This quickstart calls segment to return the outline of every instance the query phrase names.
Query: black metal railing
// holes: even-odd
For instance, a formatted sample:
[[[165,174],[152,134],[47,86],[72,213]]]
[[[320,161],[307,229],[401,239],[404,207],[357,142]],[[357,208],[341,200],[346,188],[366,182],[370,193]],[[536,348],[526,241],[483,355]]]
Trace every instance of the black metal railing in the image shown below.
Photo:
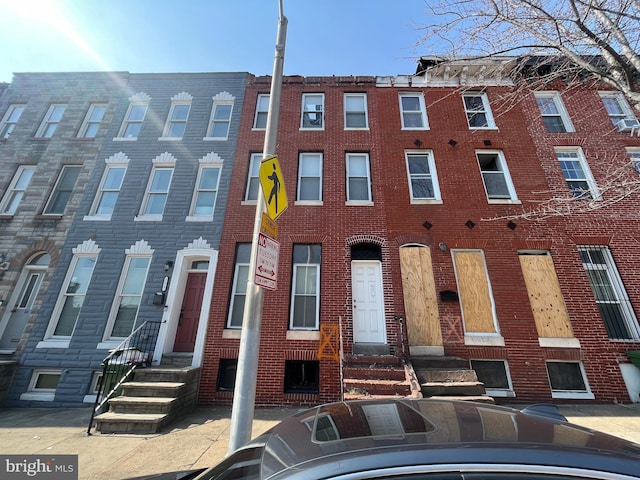
[[[96,390],[96,398],[87,431],[89,435],[92,427],[95,415],[103,412],[107,407],[108,399],[121,395],[122,384],[132,377],[135,368],[145,367],[151,364],[153,353],[162,321],[146,321],[137,328],[133,332],[105,357],[101,364],[102,374],[99,379]]]

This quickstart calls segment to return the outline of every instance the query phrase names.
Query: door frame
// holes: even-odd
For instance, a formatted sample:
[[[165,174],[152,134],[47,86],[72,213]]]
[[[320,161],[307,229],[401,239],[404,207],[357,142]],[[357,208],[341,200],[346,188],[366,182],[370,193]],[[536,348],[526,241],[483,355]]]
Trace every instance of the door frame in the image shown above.
[[[351,270],[351,292],[352,302],[351,309],[352,323],[353,343],[370,344],[387,344],[387,335],[386,316],[382,269],[382,262],[379,260],[351,260],[350,264]],[[377,293],[380,299],[380,325],[382,334],[382,338],[380,342],[359,342],[356,340],[355,317],[353,313],[353,303],[355,299],[355,294],[353,284],[354,275],[353,274],[354,264],[375,264],[377,271]]]

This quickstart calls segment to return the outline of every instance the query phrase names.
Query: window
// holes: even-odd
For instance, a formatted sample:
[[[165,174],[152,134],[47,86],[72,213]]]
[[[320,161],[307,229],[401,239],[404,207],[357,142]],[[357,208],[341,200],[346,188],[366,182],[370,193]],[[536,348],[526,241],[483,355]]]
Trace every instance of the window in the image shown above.
[[[365,153],[346,153],[346,160],[347,182],[347,202],[372,202],[371,191],[371,186],[369,166],[369,155]]]
[[[322,185],[323,153],[301,153],[299,156],[298,179],[298,184],[297,201],[322,201]]]
[[[67,165],[62,167],[53,191],[43,212],[46,215],[63,215],[67,204],[70,198],[81,168],[80,166],[71,166]]]
[[[140,216],[152,216],[161,219],[166,203],[174,169],[173,167],[153,167],[143,201]]]
[[[586,380],[584,369],[581,363],[577,362],[547,361],[546,365],[552,392],[552,398],[593,398]]]
[[[78,133],[78,137],[85,138],[95,138],[106,111],[106,104],[91,104],[88,110],[82,125]]]
[[[270,96],[267,94],[260,94],[257,99],[255,116],[253,129],[266,129]]]
[[[303,94],[302,99],[302,110],[301,129],[324,129],[324,94]]]
[[[470,360],[471,368],[476,372],[478,380],[483,383],[488,395],[503,397],[507,396],[511,398],[515,396],[512,385],[507,363],[505,360]]]
[[[181,93],[172,97],[172,101],[170,109],[163,133],[162,139],[181,139],[184,135],[188,117],[190,111],[192,96],[185,92],[181,92]]]
[[[346,93],[344,96],[344,121],[345,129],[368,129],[367,99],[366,94],[362,93],[358,94],[354,93]]]
[[[634,119],[636,118],[623,95],[618,92],[599,92],[601,98],[607,112],[614,126],[618,126],[620,121],[626,119]]]
[[[543,121],[548,131],[553,133],[560,132],[573,132],[574,128],[565,109],[560,96],[557,92],[535,92],[536,101],[540,109]]]
[[[88,254],[77,255],[73,258],[63,285],[62,293],[56,305],[53,317],[57,319],[55,326],[51,332],[51,337],[70,337],[74,331],[96,263],[97,256],[97,252]]]
[[[284,389],[284,393],[294,393],[319,394],[319,361],[285,360]]]
[[[423,95],[418,93],[401,93],[399,96],[401,115],[402,125],[402,129],[428,129],[428,125]]]
[[[247,177],[247,183],[245,193],[245,201],[256,201],[258,197],[259,187],[260,186],[259,179],[259,170],[263,155],[262,153],[252,153],[250,158],[250,162]]]
[[[481,172],[488,200],[517,200],[517,198],[503,154],[498,151],[477,151],[476,154]]]
[[[235,98],[230,94],[226,92],[223,92],[213,97],[213,106],[206,139],[209,140],[227,140],[230,129],[231,117]]]
[[[20,117],[24,111],[26,107],[26,105],[13,104],[15,105],[10,105],[1,122],[0,123],[0,139],[5,139],[9,138],[15,127]]]
[[[14,215],[29,185],[35,170],[35,166],[20,166],[16,172],[4,196],[0,202],[0,214],[5,215]]]
[[[53,135],[63,115],[67,105],[51,105],[48,110],[35,136],[41,138],[51,138]]]
[[[37,369],[33,371],[26,393],[21,394],[20,399],[23,400],[50,401],[54,401],[55,397],[55,393],[61,377],[61,371],[55,370],[45,370]]]
[[[247,284],[249,272],[249,267],[251,251],[251,244],[243,244],[237,244],[236,251],[236,255],[235,266],[231,296],[228,317],[227,328],[241,328],[242,324],[244,308],[247,290]]]
[[[590,283],[591,287],[609,338],[617,340],[635,340],[640,339],[640,329],[633,309],[609,249],[605,247],[586,247],[579,247],[580,255]]]
[[[212,220],[214,213],[220,178],[221,166],[201,166],[196,183],[196,187],[190,213],[190,217],[198,217],[202,219],[207,219]]]
[[[639,173],[640,173],[640,148],[627,147],[627,153],[632,163],[633,168]]]
[[[126,255],[125,262],[110,316],[109,325],[105,339],[111,339],[124,338],[130,335],[134,328],[146,280],[152,252],[145,240],[141,240],[125,251]]]
[[[560,164],[563,174],[573,197],[581,199],[601,199],[597,187],[583,153],[580,148],[576,148],[566,149],[556,148],[556,155]]]
[[[233,392],[235,388],[235,384],[237,367],[237,359],[220,359],[218,376],[217,389],[219,391],[229,391]]]
[[[110,165],[108,164],[106,168],[92,208],[92,215],[108,218],[110,218],[114,210],[115,206],[123,181],[127,169],[127,165]]]
[[[410,193],[412,201],[421,200],[440,200],[440,195],[439,188],[432,151],[417,151],[413,152],[409,151],[405,153]]]
[[[465,111],[469,127],[472,129],[481,128],[496,128],[492,115],[488,99],[487,94],[482,92],[470,92],[463,94],[463,99]]]
[[[293,277],[292,284],[290,329],[298,329],[315,330],[319,329],[320,277],[321,245],[316,244],[312,245],[293,245]]]
[[[140,92],[129,98],[130,103],[117,138],[121,140],[123,139],[136,140],[140,133],[141,129],[148,107],[151,97],[144,92]]]

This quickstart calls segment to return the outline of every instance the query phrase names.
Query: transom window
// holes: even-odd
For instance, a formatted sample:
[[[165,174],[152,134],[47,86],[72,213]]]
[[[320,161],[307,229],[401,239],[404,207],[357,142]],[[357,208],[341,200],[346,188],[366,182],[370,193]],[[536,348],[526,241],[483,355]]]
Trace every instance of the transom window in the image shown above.
[[[269,103],[270,94],[259,94],[257,98],[255,116],[253,129],[266,129],[267,123]]]
[[[471,129],[482,128],[496,128],[491,111],[488,99],[487,94],[483,92],[468,92],[462,95],[468,124]]]
[[[407,130],[414,129],[427,129],[428,125],[425,105],[423,95],[419,93],[400,93],[399,97],[401,114],[402,128]]]
[[[517,200],[516,195],[503,154],[499,151],[477,151],[476,153],[484,184],[488,200],[499,200],[504,199]]]
[[[314,244],[310,245],[293,245],[293,277],[292,284],[290,329],[318,330],[319,326],[320,280],[321,245]]]
[[[344,96],[344,121],[345,129],[368,129],[367,97],[365,93],[346,93]]]
[[[323,153],[301,153],[299,156],[298,181],[297,201],[322,201],[322,167]]]
[[[554,133],[573,132],[574,128],[565,109],[560,95],[556,92],[536,92],[534,95],[542,116],[543,121],[548,131]]]
[[[320,93],[316,94],[303,94],[302,99],[302,110],[301,129],[324,129],[324,94]]]
[[[14,104],[10,105],[1,122],[0,123],[0,139],[5,139],[9,138],[26,107],[26,105]]]
[[[72,165],[65,165],[62,169],[58,177],[56,184],[43,213],[46,215],[62,215],[70,198],[81,168],[80,166]]]
[[[564,149],[556,148],[556,155],[560,164],[563,174],[573,197],[581,199],[599,199],[600,197],[597,186],[581,149],[579,148]]]
[[[405,152],[411,200],[440,200],[440,193],[432,151],[416,151],[414,152]]]
[[[56,130],[59,123],[66,109],[66,105],[56,104],[58,105],[51,105],[48,110],[35,136],[42,138],[51,138]]]
[[[100,125],[104,117],[107,106],[106,104],[91,104],[88,110],[81,127],[78,133],[78,137],[85,138],[95,138],[99,130]]]
[[[0,203],[0,214],[5,215],[14,215],[29,185],[35,170],[35,166],[20,166],[16,172]]]
[[[247,291],[247,284],[249,272],[249,268],[251,249],[251,244],[242,243],[237,245],[236,250],[236,256],[234,274],[227,323],[227,328],[235,328],[237,329],[242,327],[243,314]]]
[[[372,202],[371,189],[371,184],[369,160],[369,155],[366,153],[346,153],[347,189],[347,202]]]

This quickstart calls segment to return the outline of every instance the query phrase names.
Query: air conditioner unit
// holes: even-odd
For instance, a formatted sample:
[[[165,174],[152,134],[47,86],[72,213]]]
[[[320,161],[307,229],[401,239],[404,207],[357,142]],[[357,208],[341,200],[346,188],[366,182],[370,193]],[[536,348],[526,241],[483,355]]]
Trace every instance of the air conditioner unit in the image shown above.
[[[623,119],[618,122],[617,127],[618,132],[625,132],[629,131],[633,132],[635,130],[640,128],[640,121],[634,118],[630,119]]]

